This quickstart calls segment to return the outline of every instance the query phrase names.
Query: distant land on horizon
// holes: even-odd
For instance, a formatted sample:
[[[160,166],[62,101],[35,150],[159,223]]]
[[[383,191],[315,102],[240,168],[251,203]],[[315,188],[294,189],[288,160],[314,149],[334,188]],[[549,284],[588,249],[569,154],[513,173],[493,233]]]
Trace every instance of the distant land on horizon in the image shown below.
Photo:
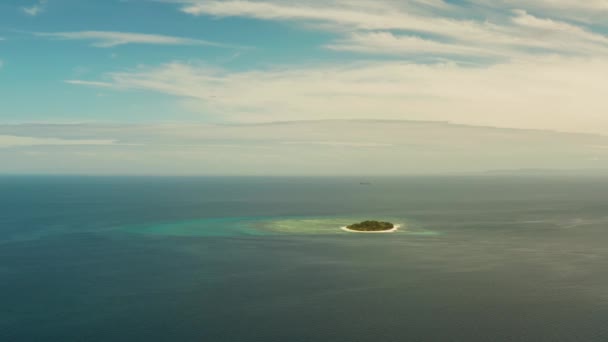
[[[608,176],[608,168],[588,169],[533,169],[535,168],[527,169],[512,169],[490,170],[484,172],[485,174],[490,175],[564,175],[601,176]]]

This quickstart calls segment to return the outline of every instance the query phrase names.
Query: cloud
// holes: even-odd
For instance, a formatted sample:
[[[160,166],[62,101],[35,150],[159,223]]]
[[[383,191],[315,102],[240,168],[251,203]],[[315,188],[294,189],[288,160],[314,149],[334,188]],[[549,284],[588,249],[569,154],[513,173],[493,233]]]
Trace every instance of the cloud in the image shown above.
[[[416,36],[396,35],[390,32],[373,32],[369,33],[355,33],[346,38],[324,46],[330,50],[357,52],[371,54],[385,54],[411,56],[414,55],[424,55],[428,56],[443,55],[489,57],[501,57],[502,55],[496,51],[476,47],[464,46],[456,44],[450,44],[424,39]]]
[[[40,0],[35,4],[29,7],[23,7],[21,8],[24,13],[30,16],[36,16],[40,14],[45,11],[47,2],[46,0]]]
[[[608,50],[608,37],[598,33],[591,32],[581,27],[564,22],[548,19],[544,19],[533,16],[522,10],[517,10],[513,12],[517,15],[511,21],[524,31],[531,35],[538,40],[537,46],[552,49],[555,51],[576,53],[587,55],[606,55]]]
[[[92,47],[109,48],[122,45],[131,44],[144,44],[167,45],[196,45],[217,47],[224,48],[236,48],[234,46],[203,40],[161,35],[123,32],[101,31],[79,31],[75,32],[65,32],[45,33],[39,32],[34,34],[41,37],[47,37],[52,39],[65,40],[85,40],[92,41]]]
[[[603,133],[608,135],[608,104],[605,100],[605,76],[608,72],[607,59],[554,57],[541,57],[493,65],[470,66],[451,63],[420,64],[398,61],[375,61],[303,66],[291,65],[251,71],[231,71],[210,66],[175,62],[155,67],[141,67],[136,69],[106,74],[102,80],[82,81],[69,81],[93,86],[112,87],[118,90],[144,90],[172,95],[180,100],[183,110],[195,111],[209,119],[232,122],[256,122],[322,119],[396,119],[448,121],[463,124]]]
[[[90,86],[97,87],[101,87],[110,88],[115,86],[114,84],[106,82],[87,81],[77,80],[66,80],[65,82],[69,84],[78,85]]]
[[[422,1],[362,0],[354,2],[336,0],[330,1],[311,0],[291,2],[269,0],[265,1],[207,1],[185,0],[177,2],[182,3],[181,12],[197,16],[204,15],[218,17],[244,17],[264,20],[300,23],[308,28],[332,30],[339,36],[346,34],[344,38],[326,46],[332,49],[344,51],[381,54],[417,55],[425,53],[437,55],[500,56],[504,58],[520,58],[524,55],[546,54],[595,55],[608,55],[608,38],[604,35],[569,23],[536,17],[523,10],[518,10],[506,17],[497,17],[496,11],[491,15],[497,19],[466,18],[468,8],[448,4],[442,1]]]
[[[382,174],[397,175],[423,173],[436,174],[459,172],[477,172],[494,169],[535,168],[575,169],[608,167],[608,141],[608,136],[466,126],[437,122],[381,121],[377,120],[325,120],[300,122],[232,125],[193,124],[139,124],[123,125],[77,124],[62,125],[42,124],[0,125],[0,142],[8,136],[10,148],[0,148],[0,158],[12,163],[0,163],[0,172],[109,173],[152,174],[294,175],[321,175],[332,174],[349,175]]]
[[[588,0],[584,1],[576,0],[537,0],[533,1],[525,0],[468,0],[474,4],[495,9],[523,9],[540,13],[559,18],[585,23],[589,23],[604,24],[606,15],[608,12],[608,2],[605,0]]]
[[[491,39],[491,25],[486,25],[470,21],[464,21],[433,16],[426,16],[418,15],[395,6],[395,3],[362,1],[354,2],[349,6],[346,2],[334,1],[323,2],[313,1],[303,1],[296,4],[277,1],[183,1],[188,3],[180,9],[185,13],[193,15],[207,15],[219,17],[248,17],[265,20],[286,21],[317,22],[329,23],[353,30],[408,30],[452,36],[461,36],[465,34],[485,40]],[[500,34],[496,31],[495,36]]]
[[[394,145],[388,143],[368,142],[346,141],[286,141],[281,144],[292,145],[317,145],[333,147],[339,147],[362,148],[374,148],[389,147]]]
[[[313,63],[276,65],[259,69],[228,70],[202,63],[178,61],[109,72],[97,79],[71,79],[70,84],[129,90],[146,90],[175,96],[180,106],[177,110],[200,113],[206,120],[237,123],[318,119],[398,119],[446,121],[465,124],[597,133],[608,134],[607,104],[604,100],[602,75],[608,72],[608,37],[599,26],[576,23],[562,16],[550,17],[551,11],[538,9],[552,2],[566,9],[576,5],[566,0],[543,0],[532,6],[530,1],[510,0],[499,1],[471,0],[465,6],[461,2],[434,0],[312,0],[290,1],[268,0],[247,1],[243,0],[166,0],[188,15],[221,18],[235,17],[294,24],[305,30],[325,30],[329,36],[320,47],[349,55],[345,62],[335,63]],[[602,3],[590,1],[592,8],[600,9]]]
[[[0,135],[0,148],[7,148],[29,146],[72,146],[76,145],[80,146],[85,145],[111,145],[116,142],[112,140],[72,140],[53,138],[44,138],[30,137],[6,135]]]
[[[525,0],[508,0],[507,2],[511,4],[518,5],[537,6],[541,8],[553,7],[559,9],[579,10],[598,11],[608,11],[608,2],[605,0],[589,0],[585,1],[571,0],[539,0],[532,2]]]

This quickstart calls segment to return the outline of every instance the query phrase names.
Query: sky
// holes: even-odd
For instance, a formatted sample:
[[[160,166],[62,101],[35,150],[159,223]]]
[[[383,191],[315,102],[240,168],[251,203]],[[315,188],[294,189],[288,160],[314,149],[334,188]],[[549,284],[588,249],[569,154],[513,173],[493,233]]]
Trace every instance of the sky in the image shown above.
[[[474,172],[509,169],[608,169],[608,102],[605,97],[608,62],[608,0],[254,0],[3,0],[0,4],[0,159],[0,173],[37,174],[340,175],[378,174],[387,175]]]

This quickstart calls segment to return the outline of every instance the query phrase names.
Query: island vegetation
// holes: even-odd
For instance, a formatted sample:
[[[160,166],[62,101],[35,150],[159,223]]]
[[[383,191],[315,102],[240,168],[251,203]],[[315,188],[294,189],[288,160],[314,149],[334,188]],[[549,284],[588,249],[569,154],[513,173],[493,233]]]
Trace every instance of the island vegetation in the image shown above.
[[[372,232],[387,231],[392,229],[395,227],[393,223],[369,220],[358,223],[353,224],[346,227],[347,229],[357,231]]]

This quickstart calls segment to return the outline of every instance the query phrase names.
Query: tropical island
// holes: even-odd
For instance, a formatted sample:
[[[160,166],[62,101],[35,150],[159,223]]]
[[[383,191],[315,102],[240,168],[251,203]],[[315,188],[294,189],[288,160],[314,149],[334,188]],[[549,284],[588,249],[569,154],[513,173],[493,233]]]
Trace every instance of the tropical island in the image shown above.
[[[342,228],[342,230],[353,232],[376,233],[394,232],[400,227],[393,224],[394,223],[386,222],[369,220],[358,223],[352,224]]]

